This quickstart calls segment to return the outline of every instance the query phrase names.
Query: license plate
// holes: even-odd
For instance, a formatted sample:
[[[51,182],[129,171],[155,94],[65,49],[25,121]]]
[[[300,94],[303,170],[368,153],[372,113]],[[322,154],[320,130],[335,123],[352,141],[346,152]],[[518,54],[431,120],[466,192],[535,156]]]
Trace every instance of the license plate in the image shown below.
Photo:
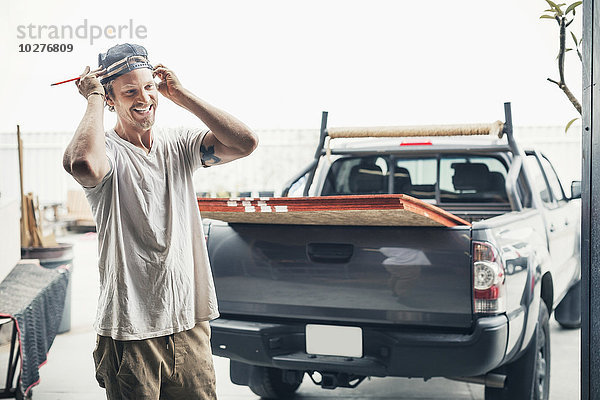
[[[306,324],[306,352],[310,354],[340,356],[359,358],[363,356],[363,352],[362,329],[358,327]]]

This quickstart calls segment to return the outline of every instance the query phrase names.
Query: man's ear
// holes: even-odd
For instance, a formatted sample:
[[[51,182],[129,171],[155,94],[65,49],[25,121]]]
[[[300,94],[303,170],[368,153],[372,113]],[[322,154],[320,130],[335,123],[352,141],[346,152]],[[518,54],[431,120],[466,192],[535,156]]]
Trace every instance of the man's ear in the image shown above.
[[[105,99],[108,106],[114,107],[114,102],[113,100],[108,93],[105,93]]]

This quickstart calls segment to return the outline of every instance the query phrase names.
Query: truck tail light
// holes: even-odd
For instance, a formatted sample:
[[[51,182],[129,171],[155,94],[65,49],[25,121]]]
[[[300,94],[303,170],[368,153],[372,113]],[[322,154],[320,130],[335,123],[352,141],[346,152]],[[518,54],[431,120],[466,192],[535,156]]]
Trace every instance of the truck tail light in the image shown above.
[[[493,314],[505,312],[505,297],[506,293],[505,284],[505,272],[503,263],[496,248],[489,243],[483,242],[473,242],[473,282],[474,304],[474,312],[478,313]]]

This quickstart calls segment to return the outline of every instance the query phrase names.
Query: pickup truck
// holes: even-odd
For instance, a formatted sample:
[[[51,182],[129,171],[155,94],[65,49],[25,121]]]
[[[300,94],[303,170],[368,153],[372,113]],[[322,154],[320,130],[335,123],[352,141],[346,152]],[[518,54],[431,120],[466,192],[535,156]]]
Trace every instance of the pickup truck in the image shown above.
[[[547,157],[533,149],[521,149],[514,139],[510,103],[505,103],[505,121],[487,125],[366,128],[327,128],[327,113],[323,114],[320,142],[313,161],[286,185],[281,197],[349,196],[402,194],[449,212],[467,222],[454,227],[430,226],[334,225],[321,220],[311,224],[273,223],[273,217],[266,223],[230,223],[203,214],[207,244],[222,317],[211,322],[213,354],[230,359],[230,378],[234,384],[247,385],[256,394],[266,399],[292,398],[306,375],[323,389],[354,388],[367,377],[442,377],[485,385],[485,399],[549,399],[550,345],[549,317],[552,313],[563,328],[580,327],[580,182],[573,182],[568,197]],[[494,129],[500,138],[489,138]],[[464,136],[485,133],[489,137]]]

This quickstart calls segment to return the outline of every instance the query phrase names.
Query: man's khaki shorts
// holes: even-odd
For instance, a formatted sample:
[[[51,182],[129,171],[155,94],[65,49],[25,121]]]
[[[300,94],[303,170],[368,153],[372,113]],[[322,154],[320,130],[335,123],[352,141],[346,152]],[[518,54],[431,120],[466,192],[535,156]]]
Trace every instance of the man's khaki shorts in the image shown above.
[[[98,335],[96,348],[93,353],[96,369],[96,377],[101,387],[105,388],[108,400],[139,400],[187,399],[211,400],[216,399],[215,375],[210,344],[210,327],[208,322],[197,323],[193,329],[167,336],[143,340],[121,341]]]

